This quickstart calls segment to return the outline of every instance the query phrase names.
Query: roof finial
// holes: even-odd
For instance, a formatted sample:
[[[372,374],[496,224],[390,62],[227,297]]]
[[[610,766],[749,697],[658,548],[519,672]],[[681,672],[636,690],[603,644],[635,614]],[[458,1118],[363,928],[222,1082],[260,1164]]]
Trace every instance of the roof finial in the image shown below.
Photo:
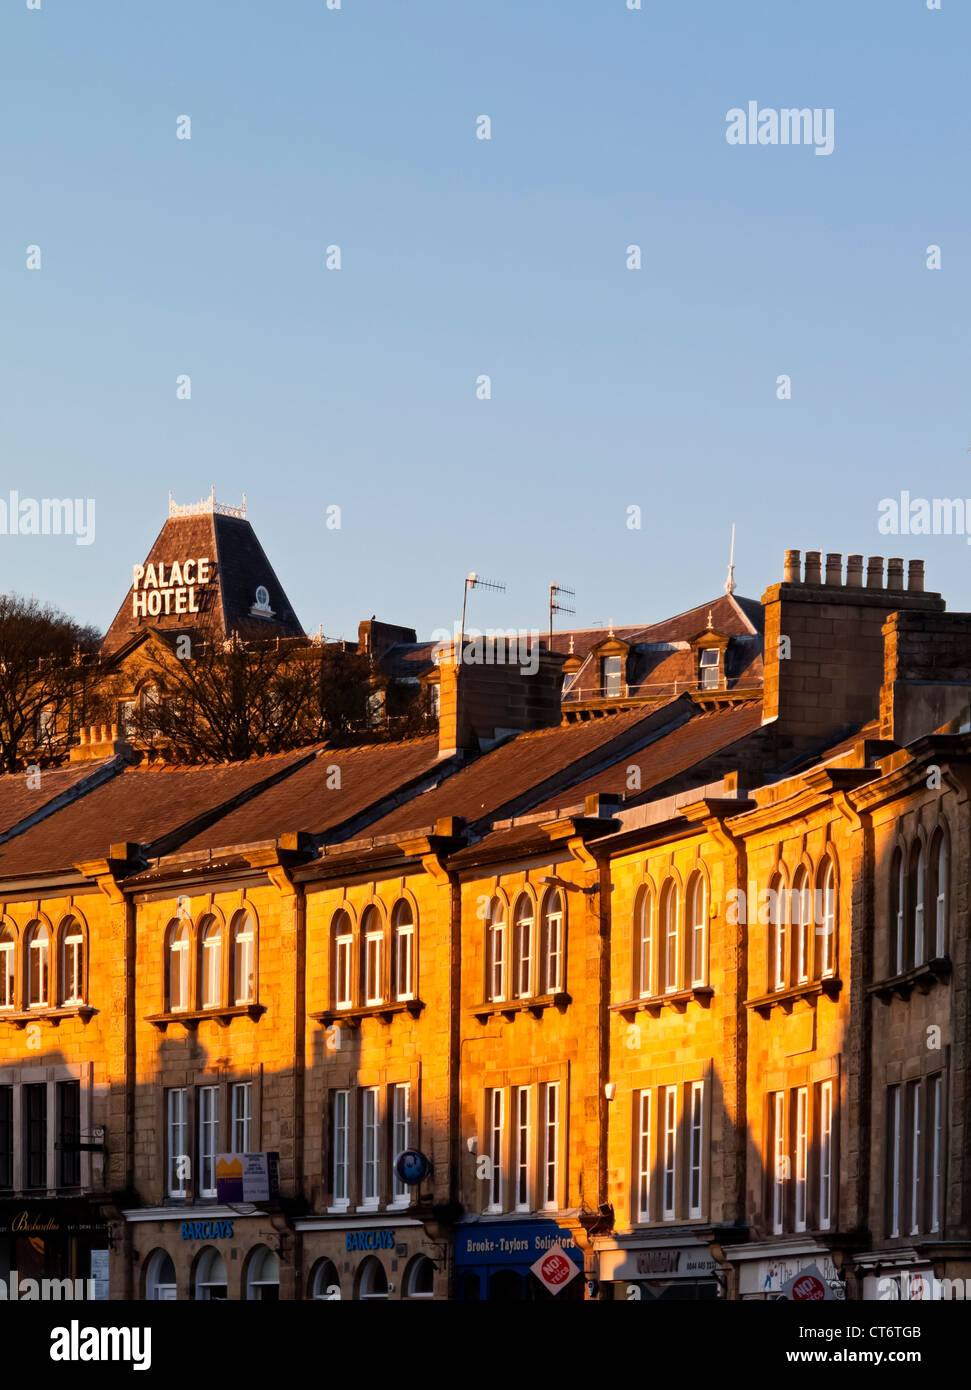
[[[614,627],[612,617],[609,624],[609,636],[612,637],[614,636]]]
[[[574,635],[571,633],[570,637],[569,652],[570,655],[574,655]]]
[[[728,576],[724,588],[726,594],[730,595],[735,591],[736,587],[734,576],[735,526],[733,522],[732,527],[731,549]]]
[[[709,609],[707,624],[707,630],[713,630],[713,613],[712,609]]]

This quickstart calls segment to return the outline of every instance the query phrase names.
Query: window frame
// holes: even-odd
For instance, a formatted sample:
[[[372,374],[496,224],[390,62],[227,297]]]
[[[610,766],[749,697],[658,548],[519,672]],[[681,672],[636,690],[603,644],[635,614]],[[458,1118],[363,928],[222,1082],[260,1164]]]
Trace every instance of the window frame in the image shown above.
[[[230,935],[230,963],[232,996],[235,1006],[255,1004],[258,998],[257,979],[257,922],[255,913],[247,905],[234,915]],[[240,987],[241,964],[244,972],[248,964],[248,985],[241,994]]]
[[[51,948],[52,932],[49,924],[44,918],[35,918],[28,925],[25,935],[25,949],[27,980],[26,998],[28,1009],[47,1009],[51,1008],[52,993]],[[34,998],[34,984],[38,977],[42,982],[42,997]],[[40,960],[35,968],[35,950]]]

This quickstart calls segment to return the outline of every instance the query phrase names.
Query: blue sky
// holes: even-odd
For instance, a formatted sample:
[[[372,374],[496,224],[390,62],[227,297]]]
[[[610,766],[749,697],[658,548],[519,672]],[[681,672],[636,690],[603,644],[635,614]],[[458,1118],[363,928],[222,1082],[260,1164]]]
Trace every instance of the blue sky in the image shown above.
[[[971,498],[967,52],[971,51],[971,10],[957,0],[929,12],[925,0],[645,0],[639,12],[616,0],[344,0],[338,12],[319,0],[137,0],[5,0],[0,16],[2,398],[0,495],[95,498],[96,543],[77,547],[69,537],[0,537],[0,587],[34,594],[105,628],[166,515],[170,487],[179,501],[248,497],[248,513],[306,629],[350,636],[371,613],[430,632],[457,619],[468,570],[505,582],[506,594],[473,594],[469,624],[544,627],[549,582],[577,589],[575,623],[650,621],[712,598],[724,583],[731,521],[736,521],[738,591],[755,597],[780,577],[786,547],[925,557],[928,583],[955,609],[971,609],[971,552],[963,536],[885,537],[877,532],[879,500],[900,494]],[[753,99],[763,107],[834,108],[836,149],[728,145],[725,113]],[[325,269],[325,247],[341,246],[342,270]],[[942,246],[942,270],[925,268],[927,245]],[[176,377],[191,375],[192,400],[176,400]],[[327,505],[342,507],[342,529],[325,528]],[[492,377],[492,400],[475,398],[479,374]],[[626,269],[626,247],[641,245],[642,269]],[[792,400],[776,399],[778,375],[791,375]],[[27,246],[41,246],[42,269],[26,270]],[[480,114],[492,118],[492,140],[475,138]],[[178,116],[191,116],[191,141],[176,139]],[[641,530],[627,529],[629,506],[642,507]]]

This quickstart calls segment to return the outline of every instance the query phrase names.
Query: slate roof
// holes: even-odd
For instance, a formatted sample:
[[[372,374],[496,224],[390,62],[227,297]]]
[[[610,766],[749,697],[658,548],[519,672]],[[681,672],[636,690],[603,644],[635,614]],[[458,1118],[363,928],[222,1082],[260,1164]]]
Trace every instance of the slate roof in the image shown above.
[[[283,833],[302,830],[320,838],[346,823],[358,823],[372,808],[384,811],[393,796],[409,797],[411,784],[439,771],[444,779],[453,765],[439,763],[437,737],[425,737],[403,742],[319,750],[314,758],[291,777],[220,819],[179,846],[184,853],[220,849],[275,839]],[[340,771],[339,787],[333,774],[335,766]]]
[[[210,582],[195,589],[200,611],[196,619],[183,615],[133,616],[133,588],[131,586],[102,643],[103,655],[112,655],[135,636],[148,629],[183,632],[201,630],[221,640],[235,630],[243,637],[301,637],[305,633],[252,527],[248,520],[216,512],[167,518],[145,561],[145,566],[164,563],[167,573],[172,563],[201,558],[210,559]],[[258,586],[267,587],[273,620],[256,618],[250,615]]]
[[[24,876],[66,872],[82,862],[108,857],[110,845],[128,840],[158,852],[171,841],[200,830],[201,818],[214,817],[235,798],[249,795],[270,779],[285,775],[313,754],[304,750],[236,763],[153,770],[128,768],[53,815],[0,846],[0,881]]]
[[[121,772],[123,766],[120,759],[112,759],[94,764],[88,762],[42,771],[32,775],[25,771],[0,777],[0,838],[7,838],[24,824],[50,813],[69,800],[84,793],[85,789]]]
[[[689,717],[681,702],[672,702],[664,711],[645,711],[644,707],[607,713],[604,717],[520,734],[483,755],[439,785],[368,826],[368,836],[377,837],[431,828],[440,817],[459,816],[471,827],[504,811],[508,815],[539,800],[546,791],[552,796],[556,782],[590,773],[622,748],[628,748],[643,740],[647,728],[653,728],[667,716],[672,720]]]

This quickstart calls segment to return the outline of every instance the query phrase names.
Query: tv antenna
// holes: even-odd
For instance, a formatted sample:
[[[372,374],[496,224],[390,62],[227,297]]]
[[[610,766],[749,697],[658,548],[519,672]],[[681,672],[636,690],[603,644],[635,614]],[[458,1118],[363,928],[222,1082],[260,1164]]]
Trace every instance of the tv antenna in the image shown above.
[[[553,638],[554,614],[560,612],[575,614],[576,610],[560,604],[556,601],[556,596],[561,594],[575,597],[576,592],[553,582],[549,588],[549,645],[552,650]]]
[[[465,636],[465,625],[468,595],[471,589],[482,588],[505,593],[505,585],[501,583],[488,581],[475,572],[471,572],[466,578],[464,582],[461,633],[460,643],[464,644]]]

